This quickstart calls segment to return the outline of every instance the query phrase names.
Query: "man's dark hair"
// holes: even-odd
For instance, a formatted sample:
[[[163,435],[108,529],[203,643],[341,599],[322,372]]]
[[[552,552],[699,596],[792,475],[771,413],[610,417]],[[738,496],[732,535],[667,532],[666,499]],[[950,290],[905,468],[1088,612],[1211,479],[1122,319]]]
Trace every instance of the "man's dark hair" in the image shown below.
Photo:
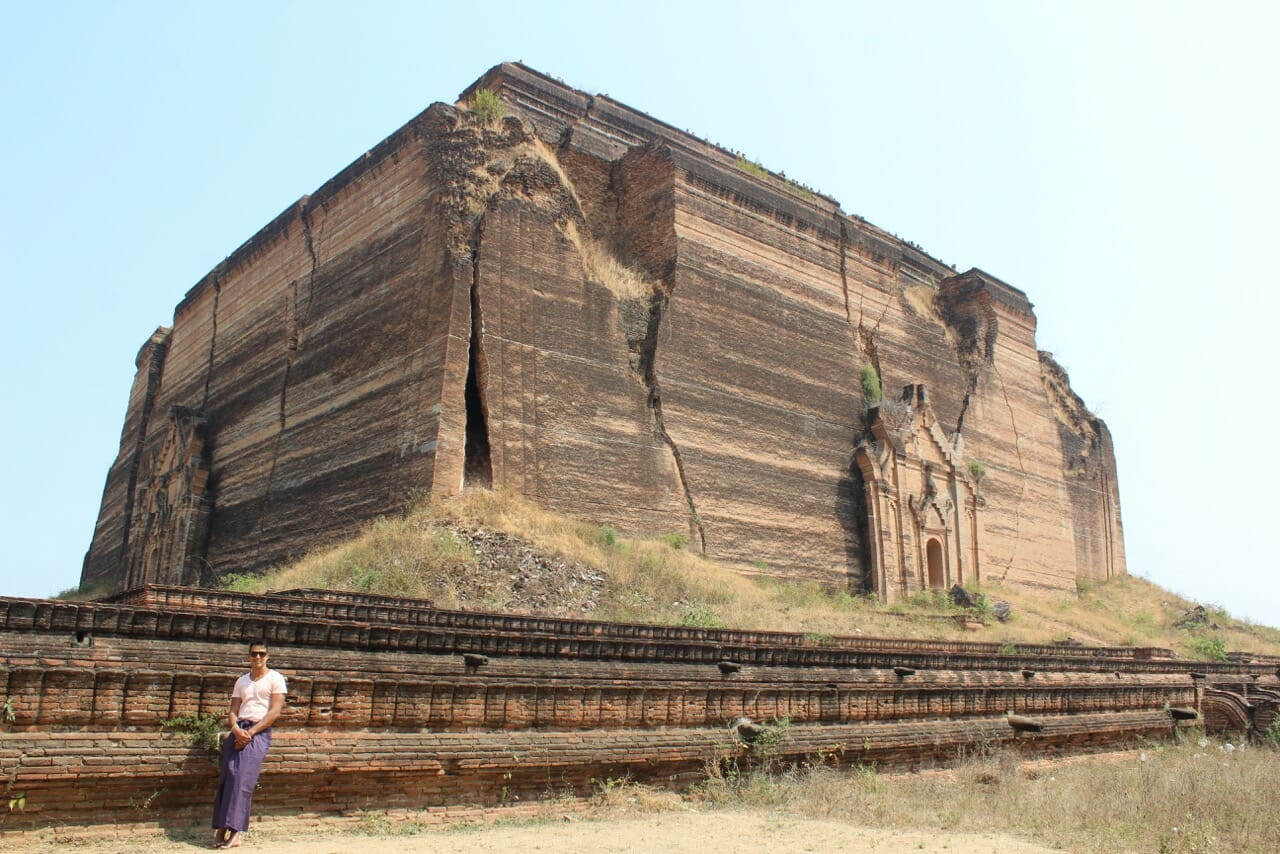
[[[263,641],[258,640],[250,643],[248,648],[251,653],[255,647],[260,647],[264,650],[268,650],[267,644]]]

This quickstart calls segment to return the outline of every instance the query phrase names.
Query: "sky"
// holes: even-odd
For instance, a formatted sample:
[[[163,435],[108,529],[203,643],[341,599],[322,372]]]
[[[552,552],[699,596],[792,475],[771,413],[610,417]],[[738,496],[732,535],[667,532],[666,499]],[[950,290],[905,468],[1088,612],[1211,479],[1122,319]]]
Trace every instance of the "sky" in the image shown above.
[[[1129,571],[1233,614],[1280,627],[1280,583],[1271,492],[1280,482],[1280,457],[1265,442],[1277,413],[1274,351],[1280,278],[1263,256],[1280,232],[1280,4],[1233,2],[779,2],[514,3],[76,2],[0,0],[0,160],[6,168],[0,215],[0,402],[0,595],[46,596],[76,585],[120,433],[138,349],[193,284],[262,226],[436,100],[449,102],[493,64],[516,59],[588,92],[604,94],[749,157],[838,199],[843,207],[961,269],[978,266],[1028,293],[1038,315],[1038,343],[1068,369],[1074,388],[1114,434]]]

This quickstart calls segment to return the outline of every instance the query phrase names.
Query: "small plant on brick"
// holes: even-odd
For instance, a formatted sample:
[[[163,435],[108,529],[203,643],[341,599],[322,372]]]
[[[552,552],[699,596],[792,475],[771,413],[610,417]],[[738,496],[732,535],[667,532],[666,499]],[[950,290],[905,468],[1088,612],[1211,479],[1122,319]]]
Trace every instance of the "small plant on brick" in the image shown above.
[[[0,717],[6,723],[13,723],[16,719],[16,713],[13,704],[12,698],[6,698],[3,704],[0,704]]]
[[[495,93],[487,89],[479,89],[468,106],[480,121],[487,125],[493,125],[504,117],[506,112],[506,105]]]
[[[130,797],[130,806],[134,809],[140,812],[150,810],[155,802],[163,792],[163,787],[155,791],[147,797],[141,800]]]
[[[968,463],[968,470],[972,478],[976,481],[980,482],[985,475],[987,470],[985,464],[980,461],[975,460]]]
[[[226,719],[224,715],[210,714],[180,714],[162,721],[161,725],[164,730],[177,733],[187,739],[188,743],[200,748],[214,751],[218,750]]]
[[[25,792],[10,792],[8,796],[8,807],[10,812],[20,812],[25,811],[26,800],[26,796]]]
[[[775,761],[780,752],[782,742],[786,740],[792,731],[792,723],[789,717],[782,717],[770,724],[766,724],[762,732],[753,739],[750,743],[753,754],[767,763]]]
[[[862,365],[860,376],[865,405],[870,406],[880,403],[883,398],[883,391],[879,376],[873,365]]]

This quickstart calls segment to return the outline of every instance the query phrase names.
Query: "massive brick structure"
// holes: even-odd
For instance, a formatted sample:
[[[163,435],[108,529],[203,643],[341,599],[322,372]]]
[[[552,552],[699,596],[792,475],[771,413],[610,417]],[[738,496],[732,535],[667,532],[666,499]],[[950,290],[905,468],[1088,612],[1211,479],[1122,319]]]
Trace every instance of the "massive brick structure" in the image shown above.
[[[348,534],[425,490],[448,495],[471,483],[506,485],[552,508],[635,532],[681,532],[719,560],[897,597],[923,586],[998,578],[1072,590],[1078,577],[1106,578],[1125,569],[1114,461],[1107,429],[1072,392],[1063,371],[1035,343],[1035,317],[1024,293],[979,270],[959,273],[808,190],[603,96],[588,96],[520,65],[503,63],[462,94],[466,104],[483,88],[500,97],[506,116],[436,103],[318,190],[289,208],[194,286],[141,351],[117,460],[111,469],[82,581],[124,588],[146,583],[211,584],[223,573],[258,570]],[[863,395],[877,381],[886,390],[884,402]]]

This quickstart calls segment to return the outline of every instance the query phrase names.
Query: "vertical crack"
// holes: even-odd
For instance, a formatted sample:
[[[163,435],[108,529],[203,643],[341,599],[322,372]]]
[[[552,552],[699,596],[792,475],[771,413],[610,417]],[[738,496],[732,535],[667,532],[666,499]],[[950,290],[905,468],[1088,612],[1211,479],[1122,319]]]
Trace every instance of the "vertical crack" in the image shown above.
[[[846,322],[858,348],[871,365],[883,387],[883,376],[875,339],[875,335],[888,310],[888,305],[870,329],[864,324],[864,288],[858,289],[858,316],[855,324],[851,303],[847,270],[848,232],[846,220],[837,213],[839,228],[839,270],[843,294]]]
[[[971,368],[967,371],[966,386],[966,390],[962,400],[959,414],[957,420],[954,435],[961,436],[963,430],[964,420],[972,400],[972,395],[976,393],[979,376],[976,368]]]
[[[464,394],[465,408],[463,486],[477,484],[491,489],[493,481],[490,438],[488,428],[488,415],[484,392],[487,384],[488,367],[483,348],[483,319],[478,295],[480,278],[480,246],[483,234],[484,215],[476,219],[470,244],[471,269],[472,277],[469,294],[471,318],[471,324],[468,351],[468,368]]]
[[[1014,545],[1001,578],[1002,582],[1014,564],[1021,539],[1022,513],[1023,504],[1026,498],[1029,476],[1026,470],[1021,450],[1021,438],[1017,430],[1015,413],[1008,396],[1007,388],[998,369],[993,360],[991,367],[999,382],[1002,397],[1009,412],[1010,426],[1014,436],[1014,446],[1015,454],[1022,477],[1020,494],[1016,505],[1015,518]]]
[[[291,298],[286,307],[287,317],[286,356],[279,403],[279,424],[281,432],[286,428],[288,387],[293,363],[300,348],[313,298],[318,268],[318,254],[316,248],[311,213],[304,200],[300,207],[304,247],[310,261],[310,267],[306,282],[306,292],[305,299],[300,298],[298,282],[294,281]]]
[[[847,224],[837,212],[836,217],[839,228],[839,266],[840,278],[842,286],[844,306],[846,321],[850,329],[856,328],[852,319],[847,271],[847,245],[848,239]],[[861,305],[859,311],[861,312]]]
[[[571,143],[572,138],[575,128],[589,118],[595,106],[595,95],[586,94],[587,104],[580,114],[575,118],[572,124],[567,124],[561,132],[556,146],[558,150],[563,151],[567,149]],[[616,167],[616,160],[614,164]]]
[[[690,523],[697,531],[701,553],[707,552],[707,539],[705,526],[700,516],[679,447],[666,429],[662,406],[660,387],[655,368],[658,336],[665,311],[669,303],[668,294],[656,293],[651,301],[645,339],[642,345],[639,361],[640,375],[648,391],[648,405],[653,415],[655,433],[668,447],[674,460],[689,516]]]

